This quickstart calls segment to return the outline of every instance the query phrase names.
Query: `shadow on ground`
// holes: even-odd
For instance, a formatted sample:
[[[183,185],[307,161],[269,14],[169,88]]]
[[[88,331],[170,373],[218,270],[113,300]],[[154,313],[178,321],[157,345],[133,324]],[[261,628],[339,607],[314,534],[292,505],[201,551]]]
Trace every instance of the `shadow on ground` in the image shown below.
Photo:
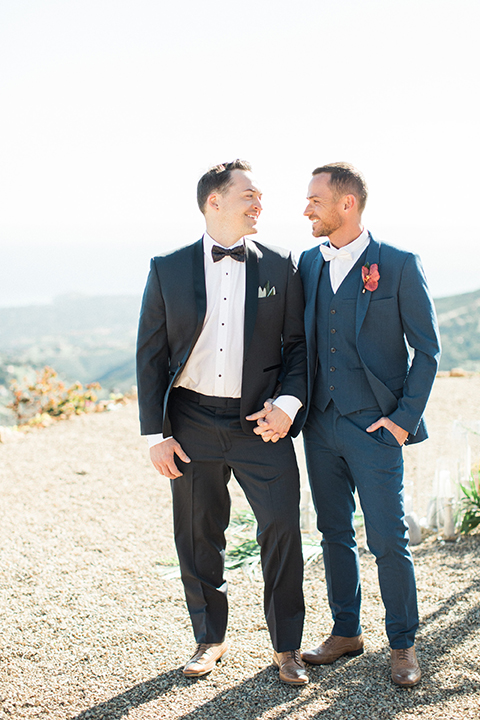
[[[188,684],[185,679],[182,684],[183,675],[180,668],[168,672],[147,681],[134,686],[125,692],[90,708],[75,716],[72,720],[91,720],[100,718],[104,718],[110,720],[117,720],[127,715],[133,709],[159,698],[174,688]]]
[[[416,688],[408,690],[394,686],[389,679],[388,651],[367,652],[354,660],[342,658],[332,666],[309,667],[310,684],[302,687],[279,686],[277,670],[272,667],[264,669],[254,676],[204,702],[182,716],[178,720],[255,720],[270,711],[269,717],[281,720],[292,717],[330,720],[337,717],[360,718],[392,718],[398,714],[410,711],[418,713],[424,707],[437,705],[441,707],[451,699],[471,699],[472,708],[478,703],[479,683],[469,678],[469,659],[458,653],[461,663],[458,668],[462,675],[461,682],[444,687],[434,677],[443,656],[452,652],[471,635],[480,630],[480,604],[471,605],[466,612],[455,614],[451,621],[435,627],[439,619],[452,613],[461,597],[480,590],[480,578],[461,592],[453,592],[436,611],[423,619],[418,644],[423,673],[422,683]],[[192,680],[186,680],[179,668],[135,686],[123,693],[84,711],[70,720],[120,720],[136,708],[161,698],[174,689],[191,688]],[[165,717],[158,706],[156,717]],[[195,683],[205,681],[201,677]]]

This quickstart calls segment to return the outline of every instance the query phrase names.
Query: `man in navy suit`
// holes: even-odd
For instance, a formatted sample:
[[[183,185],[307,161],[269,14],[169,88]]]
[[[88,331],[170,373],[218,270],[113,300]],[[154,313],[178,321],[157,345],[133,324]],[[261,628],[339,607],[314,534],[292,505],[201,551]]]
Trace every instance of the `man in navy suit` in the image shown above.
[[[427,436],[422,417],[436,373],[440,350],[435,312],[418,256],[377,241],[362,225],[362,215],[368,192],[362,175],[348,164],[338,163],[316,168],[308,189],[308,204],[304,214],[311,220],[313,236],[326,241],[302,254],[299,265],[306,300],[305,321],[308,355],[308,416],[303,430],[307,464],[319,526],[323,536],[323,552],[329,601],[334,621],[332,634],[316,648],[302,653],[303,660],[315,664],[329,664],[342,655],[356,656],[364,651],[360,619],[360,586],[358,554],[353,524],[356,488],[362,505],[369,548],[376,557],[381,592],[386,611],[386,629],[391,649],[392,680],[399,685],[412,686],[419,682],[421,674],[413,645],[418,622],[415,580],[404,513],[402,445],[424,440]],[[274,435],[268,427],[268,415],[258,423],[265,440]],[[406,343],[414,350],[411,359]]]
[[[227,585],[224,575],[225,533],[229,521],[230,501],[227,485],[233,471],[256,516],[265,584],[264,607],[280,678],[286,683],[303,684],[309,681],[299,652],[304,616],[302,587],[303,565],[299,524],[299,477],[291,436],[299,431],[306,402],[306,348],[303,321],[304,300],[300,277],[290,255],[245,238],[255,233],[261,209],[261,193],[247,163],[239,160],[211,168],[198,182],[197,200],[206,221],[206,232],[199,241],[152,260],[140,316],[137,351],[138,391],[142,434],[148,436],[152,461],[157,470],[172,481],[175,538],[186,598],[198,648],[183,669],[186,677],[197,677],[211,671],[227,649]],[[277,396],[271,416],[278,444],[265,443],[254,432],[258,409],[272,396]]]

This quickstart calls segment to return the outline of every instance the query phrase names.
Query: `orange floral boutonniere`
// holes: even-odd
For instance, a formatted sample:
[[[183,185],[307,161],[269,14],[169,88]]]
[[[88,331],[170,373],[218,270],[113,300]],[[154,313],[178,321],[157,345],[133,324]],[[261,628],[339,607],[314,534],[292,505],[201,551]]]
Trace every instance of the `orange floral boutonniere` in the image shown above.
[[[362,279],[364,284],[363,293],[365,293],[368,289],[371,293],[377,289],[380,276],[378,269],[378,265],[376,264],[365,263],[362,267]]]

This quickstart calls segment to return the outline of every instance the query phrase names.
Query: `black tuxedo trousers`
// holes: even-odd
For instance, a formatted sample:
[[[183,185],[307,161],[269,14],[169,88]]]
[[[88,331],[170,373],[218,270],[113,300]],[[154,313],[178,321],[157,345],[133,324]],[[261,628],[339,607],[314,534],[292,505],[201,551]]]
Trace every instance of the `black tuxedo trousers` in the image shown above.
[[[258,436],[244,433],[240,420],[240,401],[222,398],[209,398],[181,388],[172,391],[169,401],[169,410],[173,435],[191,459],[191,463],[176,462],[183,476],[171,481],[173,502],[175,539],[188,608],[197,642],[221,643],[225,636],[228,616],[227,585],[224,577],[225,531],[229,523],[230,503],[228,484],[232,471],[243,490],[257,520],[257,537],[261,550],[261,557],[265,586],[264,602],[265,614],[273,645],[278,652],[300,648],[304,616],[304,606],[302,590],[303,564],[299,526],[299,477],[292,441],[289,437],[274,443],[266,443]]]

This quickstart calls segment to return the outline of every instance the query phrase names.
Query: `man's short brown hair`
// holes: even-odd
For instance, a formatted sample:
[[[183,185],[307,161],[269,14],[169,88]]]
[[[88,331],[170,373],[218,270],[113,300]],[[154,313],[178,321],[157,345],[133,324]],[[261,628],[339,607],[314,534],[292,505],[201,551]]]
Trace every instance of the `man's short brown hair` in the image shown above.
[[[313,176],[323,173],[327,173],[331,175],[329,183],[335,196],[339,197],[343,195],[350,194],[354,195],[357,199],[360,215],[365,207],[368,194],[366,182],[361,172],[348,163],[342,162],[328,164],[317,168],[312,173]]]
[[[225,191],[231,183],[231,174],[233,170],[239,170],[251,172],[251,165],[246,161],[238,159],[233,161],[216,165],[209,169],[200,179],[197,186],[197,199],[198,205],[202,213],[205,213],[205,208],[206,202],[210,194],[216,191],[221,193]]]

